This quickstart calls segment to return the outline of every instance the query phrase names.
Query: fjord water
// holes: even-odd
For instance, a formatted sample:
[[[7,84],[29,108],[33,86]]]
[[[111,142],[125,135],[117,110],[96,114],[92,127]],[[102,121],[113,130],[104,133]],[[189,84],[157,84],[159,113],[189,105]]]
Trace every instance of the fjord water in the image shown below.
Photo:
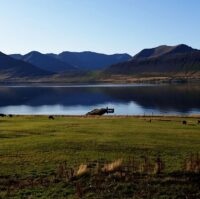
[[[81,85],[49,86],[51,85],[43,86],[7,86],[9,85],[0,86],[0,113],[9,114],[40,114],[75,115],[82,115],[95,108],[101,108],[108,107],[116,109],[114,115],[122,115],[167,114],[181,114],[185,115],[190,114],[200,114],[200,84],[167,84],[163,85],[147,84],[111,85],[109,85]]]

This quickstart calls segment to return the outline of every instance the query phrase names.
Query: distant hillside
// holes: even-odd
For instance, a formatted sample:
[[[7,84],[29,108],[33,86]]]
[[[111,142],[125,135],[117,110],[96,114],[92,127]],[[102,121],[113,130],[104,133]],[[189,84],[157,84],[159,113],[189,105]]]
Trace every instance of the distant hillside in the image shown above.
[[[113,64],[120,63],[126,61],[127,61],[132,58],[130,55],[126,54],[117,54],[109,55],[92,52],[87,51],[85,52],[69,52],[65,51],[67,52],[63,52],[57,55],[55,54],[47,54],[50,56],[54,58],[57,58],[62,61],[70,64],[77,67],[82,70],[100,70],[109,66]]]
[[[152,74],[179,73],[183,73],[200,71],[200,51],[185,45],[179,45],[177,46],[160,46],[156,48],[148,49],[143,50],[135,56],[130,61],[110,66],[104,71],[105,73],[114,74],[131,74],[140,75],[144,74],[148,75]]]
[[[181,45],[175,46],[170,46],[164,45],[154,48],[149,49],[145,49],[140,52],[133,57],[133,59],[141,59],[150,58],[154,58],[165,55],[181,53],[187,53],[196,51],[196,50],[186,45],[182,44]]]
[[[9,56],[15,59],[22,60],[23,59],[23,55],[19,54],[12,54]]]
[[[8,56],[2,53],[1,54],[0,67],[1,81],[3,81],[2,75],[4,78],[13,78],[21,76],[28,77],[31,81],[34,77],[39,76],[38,81],[59,82],[74,82],[72,83],[81,82],[126,82],[137,81],[137,78],[148,78],[153,79],[153,77],[167,78],[171,77],[188,78],[193,78],[200,79],[200,50],[194,49],[186,45],[182,44],[175,46],[171,46],[163,45],[155,48],[145,49],[140,52],[133,57],[127,54],[119,54],[109,55],[92,52],[63,52],[59,54],[43,54],[37,51],[33,51],[25,55],[15,54]]]
[[[75,67],[65,62],[63,62],[60,60],[47,55],[41,53],[36,51],[33,51],[23,56],[18,54],[10,55],[11,56],[16,59],[19,59],[32,64],[44,70],[56,73],[64,72],[68,72],[75,71],[76,69]]]
[[[10,78],[14,78],[25,77],[32,78],[45,76],[52,75],[52,73],[45,71],[29,63],[19,60],[17,60],[11,57],[0,52],[0,77],[5,76],[3,77]]]

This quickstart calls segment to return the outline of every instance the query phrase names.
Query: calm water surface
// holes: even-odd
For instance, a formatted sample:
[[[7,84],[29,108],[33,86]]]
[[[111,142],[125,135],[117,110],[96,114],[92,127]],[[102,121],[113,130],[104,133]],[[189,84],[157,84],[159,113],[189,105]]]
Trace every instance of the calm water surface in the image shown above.
[[[154,85],[139,84],[141,85],[83,85],[61,86],[0,86],[0,113],[11,114],[51,114],[74,115],[86,114],[89,111],[95,108],[111,107],[116,109],[114,114],[129,115],[160,114],[200,114],[200,84],[188,84]]]

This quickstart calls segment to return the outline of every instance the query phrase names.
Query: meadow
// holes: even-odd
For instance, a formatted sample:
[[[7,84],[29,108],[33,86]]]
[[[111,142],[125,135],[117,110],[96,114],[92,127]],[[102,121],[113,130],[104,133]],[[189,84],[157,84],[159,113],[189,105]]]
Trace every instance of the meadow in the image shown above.
[[[72,117],[56,116],[54,120],[49,120],[47,116],[14,116],[0,118],[0,198],[114,198],[200,198],[200,159],[198,154],[200,151],[200,125],[196,122],[200,119],[196,117],[134,117]],[[183,120],[187,121],[186,125],[182,124]]]

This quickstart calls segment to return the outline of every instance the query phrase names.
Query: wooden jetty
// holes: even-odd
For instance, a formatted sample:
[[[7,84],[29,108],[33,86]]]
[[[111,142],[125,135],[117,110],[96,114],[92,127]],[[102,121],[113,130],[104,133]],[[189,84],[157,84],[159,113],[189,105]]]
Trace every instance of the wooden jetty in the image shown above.
[[[106,107],[108,108],[95,109],[87,113],[86,115],[103,115],[107,113],[107,114],[112,113],[114,113],[114,108],[110,108]]]

